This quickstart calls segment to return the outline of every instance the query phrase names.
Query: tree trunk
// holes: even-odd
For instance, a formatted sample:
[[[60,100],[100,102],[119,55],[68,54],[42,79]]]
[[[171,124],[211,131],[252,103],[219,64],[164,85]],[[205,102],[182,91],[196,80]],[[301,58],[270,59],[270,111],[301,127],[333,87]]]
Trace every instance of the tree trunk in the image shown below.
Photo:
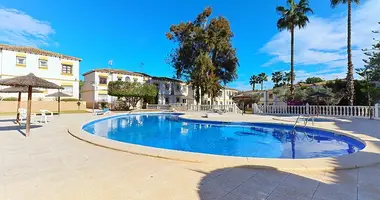
[[[261,90],[263,90],[263,82],[261,82]]]
[[[347,54],[348,58],[347,79],[346,77],[347,85],[347,93],[349,100],[349,105],[352,106],[354,105],[354,94],[355,96],[354,86],[353,67],[351,49],[351,13],[352,1],[350,0],[348,0],[347,5],[348,3],[348,8],[347,35]]]
[[[292,27],[291,30],[291,67],[290,71],[291,77],[290,83],[291,82],[290,90],[291,94],[291,98],[294,99],[294,27]]]
[[[366,70],[366,80],[367,92],[368,102],[368,106],[369,114],[368,112],[370,119],[372,119],[372,115],[371,102],[371,96],[370,92],[369,81],[368,73]]]
[[[197,103],[197,105],[199,105],[200,97],[200,89],[198,85],[196,88],[195,86],[195,99]]]

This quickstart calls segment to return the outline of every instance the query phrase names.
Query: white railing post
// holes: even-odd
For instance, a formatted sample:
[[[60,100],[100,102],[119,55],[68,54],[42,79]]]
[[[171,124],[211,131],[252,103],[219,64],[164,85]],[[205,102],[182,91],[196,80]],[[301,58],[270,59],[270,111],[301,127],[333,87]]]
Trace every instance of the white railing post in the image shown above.
[[[307,115],[310,114],[310,107],[308,102],[306,105],[306,113]]]
[[[374,115],[377,120],[379,117],[379,104],[377,104],[379,103],[375,104],[374,108],[375,110],[374,111]]]

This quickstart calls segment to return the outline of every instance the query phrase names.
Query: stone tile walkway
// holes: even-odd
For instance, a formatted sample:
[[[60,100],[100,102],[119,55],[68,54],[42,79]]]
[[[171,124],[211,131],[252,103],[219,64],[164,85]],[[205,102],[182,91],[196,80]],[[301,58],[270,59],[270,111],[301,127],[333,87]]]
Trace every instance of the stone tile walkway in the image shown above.
[[[75,124],[95,118],[90,114],[73,114],[56,117],[50,122],[42,127],[33,128],[29,138],[24,137],[10,119],[5,117],[0,118],[0,199],[9,200],[46,200],[61,199],[74,200],[78,199],[101,200],[136,200],[140,199],[155,200],[183,200],[192,199],[207,200],[211,199],[230,200],[356,200],[378,200],[380,192],[380,165],[356,169],[329,172],[287,171],[279,171],[267,169],[250,169],[242,167],[228,168],[222,168],[205,164],[180,162],[135,155],[103,148],[86,143],[74,138],[67,133],[67,128]],[[337,128],[351,131],[360,127],[370,135],[379,137],[380,121],[356,120],[351,123],[337,124],[329,124]]]

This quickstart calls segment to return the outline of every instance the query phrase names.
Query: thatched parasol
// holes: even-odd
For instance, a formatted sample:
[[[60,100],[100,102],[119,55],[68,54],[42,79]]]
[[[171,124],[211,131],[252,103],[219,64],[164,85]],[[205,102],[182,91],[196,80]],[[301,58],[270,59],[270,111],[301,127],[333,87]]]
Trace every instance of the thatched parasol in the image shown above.
[[[245,105],[246,107],[245,102],[244,100],[246,99],[250,99],[253,97],[248,94],[241,93],[243,94],[239,94],[233,97],[232,98],[233,101],[242,101],[243,103],[243,113],[241,114],[245,113]]]
[[[20,107],[21,99],[21,93],[26,93],[28,92],[28,88],[26,87],[9,87],[0,90],[0,93],[18,93],[18,101],[16,113],[17,113],[16,120],[17,123],[19,120],[19,113],[18,111]],[[42,91],[36,89],[32,89],[32,92],[35,93],[42,93]]]
[[[63,93],[60,91],[53,93],[46,96],[47,97],[57,97],[58,99],[58,114],[60,114],[60,101],[61,99],[59,98],[64,97],[70,97],[72,96],[65,93]]]
[[[38,88],[57,89],[63,89],[62,87],[56,84],[37,77],[32,73],[29,74],[25,76],[21,76],[13,78],[6,79],[0,80],[0,85],[10,86],[21,87],[27,87],[28,89],[28,93],[27,112],[26,133],[27,134],[24,135],[29,136],[30,132],[31,110],[32,89],[34,87]]]
[[[242,101],[243,103],[243,113],[241,114],[245,113],[245,109],[246,105],[245,104],[245,100],[248,100],[246,99],[254,101],[254,98],[257,98],[257,96],[253,94],[242,93],[240,94],[239,94],[235,96],[232,97],[232,100],[237,101]]]

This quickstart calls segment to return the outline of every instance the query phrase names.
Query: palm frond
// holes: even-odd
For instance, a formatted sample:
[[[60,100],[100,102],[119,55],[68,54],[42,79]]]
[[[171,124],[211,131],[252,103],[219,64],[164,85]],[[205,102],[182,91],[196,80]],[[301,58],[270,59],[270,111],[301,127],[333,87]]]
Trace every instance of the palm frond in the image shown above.
[[[277,10],[278,14],[283,15],[288,11],[285,7],[281,6],[277,6],[279,7],[276,7],[276,12]]]

